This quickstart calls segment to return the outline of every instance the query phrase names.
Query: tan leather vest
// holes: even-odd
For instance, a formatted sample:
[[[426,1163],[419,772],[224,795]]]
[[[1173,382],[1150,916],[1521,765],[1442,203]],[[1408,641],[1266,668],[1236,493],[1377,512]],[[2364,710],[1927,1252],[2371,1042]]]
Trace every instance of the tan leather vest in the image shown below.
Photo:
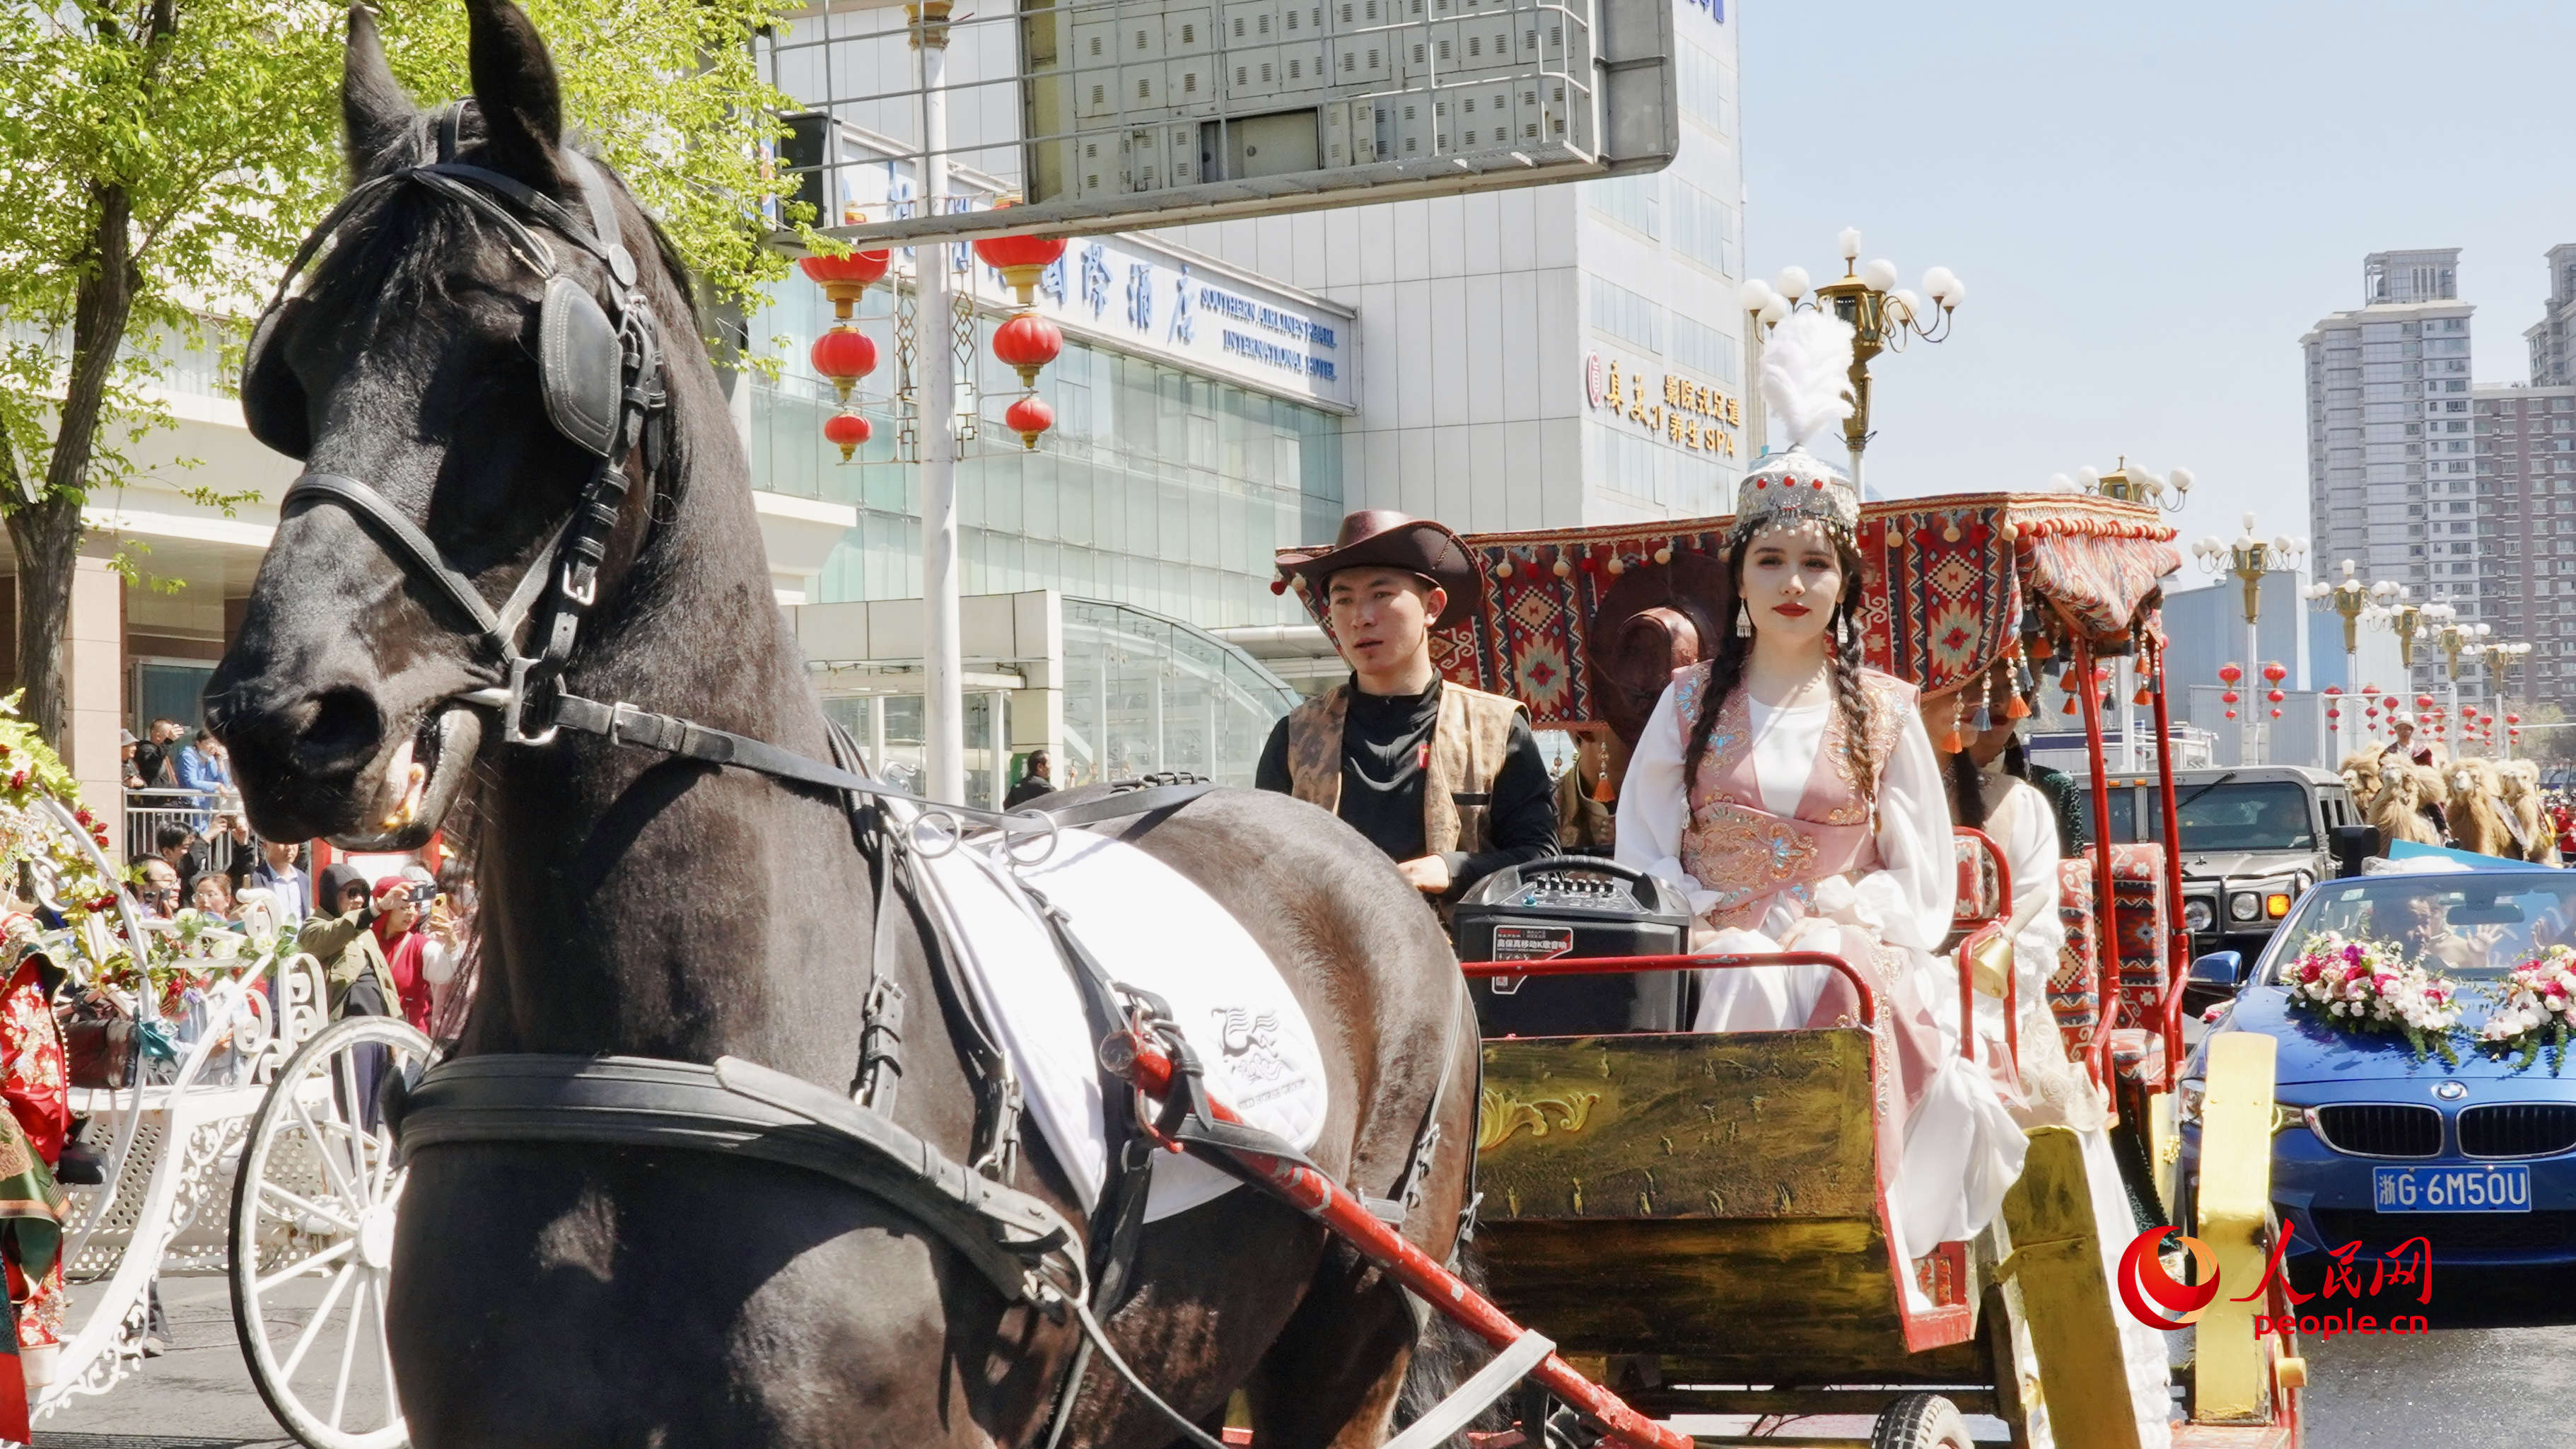
[[[1507,756],[1513,718],[1524,709],[1519,701],[1444,681],[1430,748],[1424,793],[1425,853],[1478,852],[1491,848],[1489,821],[1493,783]],[[1288,764],[1294,797],[1338,813],[1343,767],[1343,732],[1351,686],[1346,683],[1298,705],[1289,715]]]

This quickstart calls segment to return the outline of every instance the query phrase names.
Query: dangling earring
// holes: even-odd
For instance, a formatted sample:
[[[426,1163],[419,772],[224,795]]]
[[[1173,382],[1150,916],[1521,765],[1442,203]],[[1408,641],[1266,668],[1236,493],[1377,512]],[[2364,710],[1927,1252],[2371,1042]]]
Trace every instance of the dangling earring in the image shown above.
[[[1750,622],[1749,607],[1740,601],[1736,615],[1734,632],[1738,638],[1750,637],[1754,631]]]

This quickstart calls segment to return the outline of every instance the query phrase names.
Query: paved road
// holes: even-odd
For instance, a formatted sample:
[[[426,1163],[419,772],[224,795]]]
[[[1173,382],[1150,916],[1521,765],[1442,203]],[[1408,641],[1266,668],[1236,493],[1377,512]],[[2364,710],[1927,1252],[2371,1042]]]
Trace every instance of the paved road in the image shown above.
[[[2308,1345],[2313,1387],[2307,1399],[2310,1449],[2410,1449],[2447,1445],[2543,1446],[2569,1442],[2562,1396],[2550,1390],[2576,1353],[2576,1328],[2439,1331],[2419,1338],[2345,1337]],[[294,1449],[250,1387],[221,1282],[190,1279],[163,1286],[179,1346],[105,1397],[80,1400],[39,1427],[35,1449]],[[352,1409],[372,1415],[374,1403],[353,1397]]]
[[[236,1336],[226,1285],[219,1279],[164,1280],[162,1293],[175,1341],[172,1350],[102,1396],[78,1399],[37,1426],[37,1449],[294,1449],[294,1444],[270,1415],[250,1380]],[[368,1392],[373,1376],[364,1364],[352,1377],[348,1425],[369,1428],[380,1422],[381,1389]],[[326,1334],[321,1347],[332,1351],[312,1358],[335,1358],[339,1339]],[[298,1385],[308,1384],[308,1375],[299,1372]]]

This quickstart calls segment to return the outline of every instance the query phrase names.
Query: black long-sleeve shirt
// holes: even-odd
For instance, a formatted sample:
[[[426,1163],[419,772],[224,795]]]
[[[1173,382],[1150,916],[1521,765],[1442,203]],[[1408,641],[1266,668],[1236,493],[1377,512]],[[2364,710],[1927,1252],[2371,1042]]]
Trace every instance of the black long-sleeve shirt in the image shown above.
[[[1441,685],[1436,682],[1428,692],[1408,696],[1375,696],[1351,687],[1344,725],[1340,816],[1398,863],[1425,855],[1424,817],[1427,747],[1438,722]],[[1505,760],[1493,782],[1488,813],[1490,848],[1480,852],[1454,851],[1443,854],[1452,882],[1447,898],[1454,898],[1493,871],[1558,853],[1553,781],[1524,714],[1513,718]],[[1277,722],[1256,768],[1255,787],[1285,793],[1293,788],[1287,762],[1289,721]]]

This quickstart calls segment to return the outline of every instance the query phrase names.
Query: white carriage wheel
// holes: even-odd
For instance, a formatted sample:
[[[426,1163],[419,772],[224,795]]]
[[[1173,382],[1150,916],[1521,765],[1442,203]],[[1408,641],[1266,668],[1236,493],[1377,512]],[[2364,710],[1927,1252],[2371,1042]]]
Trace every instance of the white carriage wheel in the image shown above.
[[[374,1088],[388,1071],[425,1066],[432,1047],[425,1035],[395,1017],[355,1017],[333,1024],[304,1044],[281,1069],[249,1127],[234,1187],[230,1236],[231,1296],[238,1335],[254,1384],[279,1423],[308,1449],[398,1449],[407,1443],[384,1327],[395,1213],[405,1174],[395,1161],[392,1137],[381,1124]],[[372,1426],[345,1426],[352,1383],[379,1375],[385,1405]],[[318,1307],[285,1302],[285,1290],[311,1277],[323,1281]]]

